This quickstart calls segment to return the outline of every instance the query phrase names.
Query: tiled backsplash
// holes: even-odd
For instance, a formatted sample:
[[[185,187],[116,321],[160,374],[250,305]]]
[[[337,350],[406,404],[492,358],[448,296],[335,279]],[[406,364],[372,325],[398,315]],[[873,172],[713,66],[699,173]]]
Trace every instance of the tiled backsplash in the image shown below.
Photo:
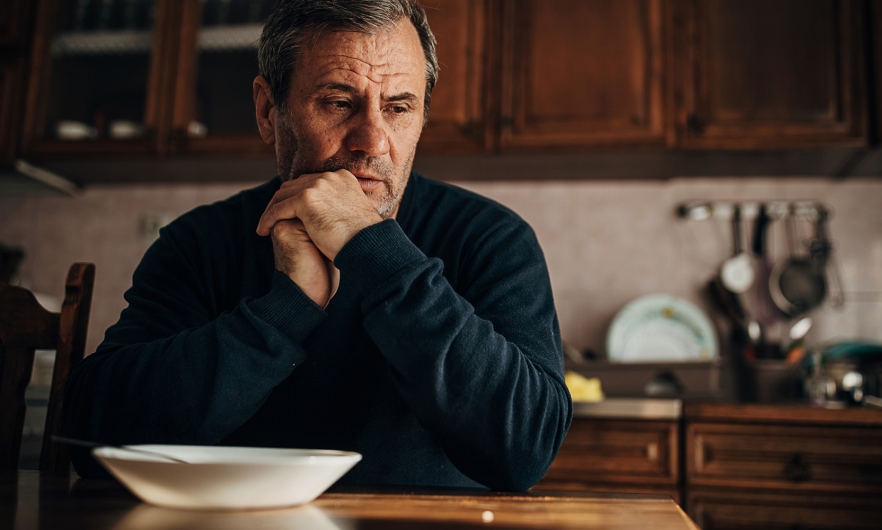
[[[819,200],[833,208],[830,231],[845,287],[846,303],[842,308],[821,307],[808,340],[815,342],[839,338],[861,338],[882,341],[882,179],[837,181],[817,178],[721,178],[654,181],[463,182],[458,184],[501,202],[521,214],[534,228],[547,257],[564,339],[579,348],[590,348],[602,353],[607,329],[616,312],[627,302],[644,294],[660,292],[681,296],[702,304],[700,290],[731,250],[729,225],[722,221],[685,222],[673,215],[677,205],[687,200]],[[92,352],[124,306],[123,293],[131,282],[131,274],[150,242],[141,232],[144,216],[178,215],[198,205],[222,199],[251,184],[93,186],[75,198],[47,196],[0,198],[0,242],[23,247],[27,253],[20,279],[37,291],[61,296],[66,269],[75,261],[95,262],[97,273],[88,347]],[[781,226],[775,226],[772,238],[773,249],[782,250]]]

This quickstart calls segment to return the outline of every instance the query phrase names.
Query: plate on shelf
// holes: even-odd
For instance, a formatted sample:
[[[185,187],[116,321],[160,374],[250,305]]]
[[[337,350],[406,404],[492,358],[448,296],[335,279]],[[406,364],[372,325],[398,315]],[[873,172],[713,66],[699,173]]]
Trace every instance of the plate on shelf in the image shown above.
[[[696,362],[715,360],[719,354],[716,336],[711,322],[701,310],[689,301],[667,294],[653,294],[636,299],[625,306],[614,318],[607,335],[607,357],[612,362]]]

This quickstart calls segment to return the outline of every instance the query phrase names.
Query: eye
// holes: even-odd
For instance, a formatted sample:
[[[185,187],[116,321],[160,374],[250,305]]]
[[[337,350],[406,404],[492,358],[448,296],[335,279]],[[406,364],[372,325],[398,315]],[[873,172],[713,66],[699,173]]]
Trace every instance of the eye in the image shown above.
[[[333,108],[338,109],[347,109],[351,108],[350,102],[346,100],[331,100],[326,103]]]
[[[401,114],[405,113],[409,111],[409,108],[405,106],[399,105],[394,105],[389,107],[389,111],[396,114]]]

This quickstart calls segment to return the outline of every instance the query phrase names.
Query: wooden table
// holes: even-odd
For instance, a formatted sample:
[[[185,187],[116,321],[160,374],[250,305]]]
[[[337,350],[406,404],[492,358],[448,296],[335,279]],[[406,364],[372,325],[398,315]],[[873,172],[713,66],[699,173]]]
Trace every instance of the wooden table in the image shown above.
[[[567,529],[574,528],[641,529],[647,528],[697,530],[694,524],[670,498],[658,495],[571,493],[567,492],[531,492],[523,494],[443,490],[356,490],[337,489],[327,493],[306,506],[276,510],[224,512],[181,511],[156,507],[142,503],[116,482],[108,480],[91,480],[45,475],[32,471],[20,471],[16,474],[0,475],[0,528],[19,530],[85,529],[142,530],[154,529],[173,530],[279,529],[294,530],[515,529]]]

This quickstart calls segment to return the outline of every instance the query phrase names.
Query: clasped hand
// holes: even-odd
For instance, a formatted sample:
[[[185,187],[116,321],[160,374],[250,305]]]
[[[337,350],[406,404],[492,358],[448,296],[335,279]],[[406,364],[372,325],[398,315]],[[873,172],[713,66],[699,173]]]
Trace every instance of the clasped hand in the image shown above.
[[[271,235],[276,269],[284,273],[293,281],[320,307],[326,307],[334,293],[339,277],[339,271],[332,265],[336,255],[349,240],[361,230],[383,220],[363,191],[356,177],[344,168],[338,171],[315,174],[306,174],[284,182],[268,204],[258,223],[257,233],[262,236]]]

